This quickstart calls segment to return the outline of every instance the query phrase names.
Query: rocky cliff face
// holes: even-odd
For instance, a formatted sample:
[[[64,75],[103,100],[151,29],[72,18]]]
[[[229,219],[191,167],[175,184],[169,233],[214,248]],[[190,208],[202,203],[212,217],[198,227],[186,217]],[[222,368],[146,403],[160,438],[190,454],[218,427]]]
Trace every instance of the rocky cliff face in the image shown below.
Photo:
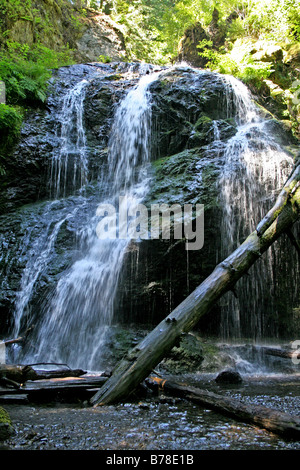
[[[53,76],[46,109],[30,112],[23,126],[20,144],[11,156],[10,181],[1,190],[1,202],[3,214],[0,218],[0,243],[1,247],[0,266],[2,271],[1,284],[0,323],[3,334],[10,328],[17,299],[25,312],[21,322],[23,328],[35,322],[43,313],[44,304],[62,276],[81,255],[78,251],[78,241],[88,220],[94,217],[106,183],[107,147],[114,114],[126,92],[136,84],[141,73],[147,73],[155,67],[143,67],[138,64],[115,63],[107,64],[94,63],[60,68]],[[145,204],[205,204],[205,243],[203,249],[196,252],[186,252],[184,240],[150,240],[139,243],[133,242],[128,246],[116,301],[115,320],[119,322],[155,323],[166,315],[208,275],[220,259],[221,234],[220,229],[222,212],[219,182],[228,158],[227,143],[237,133],[236,106],[228,85],[220,75],[207,71],[193,70],[187,66],[163,70],[161,76],[149,86],[152,98],[152,161],[151,166],[152,184]],[[78,83],[86,81],[83,116],[88,162],[88,181],[83,191],[78,187],[60,199],[51,198],[50,183],[54,159],[61,144],[61,110],[65,95]],[[219,327],[219,305],[208,320],[204,319],[202,326],[209,332],[216,333]],[[255,135],[249,138],[255,148],[259,147]],[[20,291],[23,297],[17,298]]]
[[[32,2],[32,7],[27,14],[2,18],[1,29],[6,32],[5,39],[10,41],[30,45],[40,43],[49,48],[55,51],[61,51],[68,47],[74,51],[74,57],[77,63],[81,63],[99,60],[99,57],[102,56],[110,60],[121,60],[125,57],[126,52],[123,34],[120,29],[109,16],[95,10],[89,9],[85,10],[85,16],[79,15],[79,11],[70,2],[63,0],[44,0]]]
[[[116,61],[117,60],[123,60],[126,55],[126,49],[123,35],[117,24],[106,14],[89,11],[88,10],[87,17],[83,19],[83,25],[82,30],[76,42],[76,55],[78,62],[90,62],[97,61],[102,56],[108,60]]]

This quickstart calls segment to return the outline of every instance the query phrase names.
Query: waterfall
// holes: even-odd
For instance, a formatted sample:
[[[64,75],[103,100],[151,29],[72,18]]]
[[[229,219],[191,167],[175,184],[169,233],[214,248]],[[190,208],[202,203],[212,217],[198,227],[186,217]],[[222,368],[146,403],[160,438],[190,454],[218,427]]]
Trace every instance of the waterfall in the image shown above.
[[[229,140],[226,146],[224,161],[224,171],[219,183],[221,195],[221,201],[223,212],[221,249],[222,259],[226,257],[242,243],[248,234],[255,230],[258,223],[272,206],[281,188],[285,182],[293,166],[293,160],[278,144],[268,129],[268,122],[261,117],[253,102],[251,95],[246,86],[233,77],[223,76],[227,92],[228,117],[235,116],[238,128],[236,135]],[[236,297],[231,293],[226,294],[221,301],[221,331],[223,338],[239,338],[246,334],[250,337],[257,340],[263,337],[277,335],[277,320],[280,313],[280,308],[276,303],[275,293],[276,285],[277,254],[280,250],[280,266],[281,276],[284,277],[284,269],[286,269],[286,289],[290,278],[294,278],[295,286],[299,280],[299,267],[298,262],[294,260],[294,273],[288,272],[289,268],[284,266],[284,259],[290,259],[291,248],[286,249],[283,241],[278,249],[278,241],[276,246],[271,247],[268,252],[251,270],[249,276],[239,281],[236,291]]]
[[[107,331],[112,322],[119,277],[122,267],[123,258],[131,239],[111,238],[101,239],[97,237],[96,229],[99,219],[95,212],[88,224],[78,234],[78,243],[82,256],[61,276],[53,293],[43,310],[41,323],[37,327],[35,338],[36,352],[29,358],[33,361],[43,361],[65,362],[74,367],[83,367],[91,370],[100,369]],[[110,135],[108,157],[108,180],[105,186],[107,189],[102,204],[117,204],[119,197],[123,196],[128,208],[133,208],[142,201],[148,190],[149,180],[147,169],[150,163],[151,101],[149,86],[156,78],[156,73],[142,76],[139,82],[118,105]],[[71,137],[68,132],[72,129],[68,120],[62,134],[62,147],[59,161],[55,163],[58,182],[62,180],[62,169],[67,169],[62,157],[69,158],[68,150]],[[69,116],[73,108],[81,109],[82,97],[78,92],[85,86],[82,81],[76,88],[76,95],[66,97],[65,103],[69,102]],[[76,142],[81,142],[80,149],[84,149],[84,137],[73,136]],[[82,125],[76,128],[82,135]],[[76,100],[76,96],[80,99],[79,108]]]
[[[49,188],[50,196],[56,200],[47,202],[40,215],[36,216],[34,222],[26,231],[23,251],[29,252],[30,256],[23,271],[20,286],[15,302],[13,334],[14,338],[20,333],[22,321],[31,314],[29,304],[35,289],[36,283],[47,267],[61,226],[69,219],[76,216],[79,209],[85,201],[78,199],[76,207],[70,207],[67,201],[60,203],[57,199],[73,193],[77,189],[82,189],[87,182],[87,158],[85,133],[83,123],[83,117],[85,92],[88,80],[84,79],[69,89],[65,95],[57,121],[56,134],[60,143],[59,148],[54,150],[52,155]],[[34,227],[39,227],[38,235],[35,232]]]
[[[83,187],[87,182],[87,163],[86,140],[83,122],[83,117],[85,93],[86,87],[89,82],[85,79],[77,84],[67,93],[63,101],[62,109],[58,120],[59,124],[60,138],[61,145],[58,152],[54,152],[52,162],[50,181],[50,191],[52,196],[56,198],[64,197],[68,194],[72,194],[75,189]]]
[[[292,167],[293,160],[279,145],[269,130],[270,122],[261,117],[247,88],[235,78],[189,69],[179,87],[189,87],[189,100],[186,107],[185,95],[180,96],[170,115],[171,127],[159,128],[158,111],[162,95],[164,119],[168,119],[169,92],[176,95],[177,73],[171,76],[172,88],[168,88],[168,76],[150,91],[150,86],[160,73],[151,73],[151,67],[119,64],[123,79],[117,80],[119,69],[104,67],[99,72],[95,66],[75,66],[75,71],[63,70],[49,102],[52,112],[46,127],[53,150],[50,162],[49,193],[51,200],[23,207],[17,220],[21,220],[17,250],[12,250],[15,238],[9,234],[3,237],[7,251],[6,260],[8,275],[22,273],[18,291],[15,297],[13,337],[17,337],[34,323],[34,328],[22,350],[17,350],[16,363],[63,362],[71,366],[92,370],[101,368],[105,363],[105,356],[114,315],[121,312],[122,304],[118,301],[124,285],[119,283],[126,260],[131,263],[132,271],[142,276],[145,259],[138,241],[114,236],[114,228],[108,224],[105,238],[100,237],[97,228],[101,220],[97,207],[111,204],[117,211],[133,211],[149,194],[152,173],[150,149],[159,148],[153,142],[153,133],[167,136],[160,149],[163,157],[168,156],[163,146],[173,149],[172,139],[178,129],[183,129],[182,116],[192,124],[184,130],[186,137],[201,114],[212,118],[208,141],[196,141],[195,164],[189,167],[189,172],[200,181],[206,165],[213,165],[216,170],[211,180],[203,180],[203,193],[218,180],[221,210],[223,214],[220,230],[215,230],[220,210],[212,208],[214,232],[208,252],[214,249],[215,238],[221,234],[221,250],[216,255],[216,262],[227,257],[253,230],[273,204]],[[277,299],[289,292],[288,307],[292,307],[298,293],[295,287],[299,281],[299,263],[289,243],[283,237],[251,268],[250,275],[241,279],[236,286],[237,299],[231,292],[221,298],[221,337],[226,338],[276,336],[278,332],[277,320],[283,315]],[[189,291],[202,268],[197,265],[197,253],[187,253],[183,257],[185,272],[182,284]],[[174,307],[177,272],[169,270],[171,287],[163,293],[169,305]],[[126,295],[132,296],[131,306],[138,302],[131,277]],[[194,185],[192,177],[185,187],[187,198]],[[226,117],[229,121],[230,133],[226,130]],[[212,93],[206,103],[205,92]],[[153,120],[158,129],[150,128]],[[63,93],[60,103],[55,99]],[[166,176],[166,189],[170,180]],[[115,112],[110,111],[114,102]],[[163,96],[164,86],[168,92]]]

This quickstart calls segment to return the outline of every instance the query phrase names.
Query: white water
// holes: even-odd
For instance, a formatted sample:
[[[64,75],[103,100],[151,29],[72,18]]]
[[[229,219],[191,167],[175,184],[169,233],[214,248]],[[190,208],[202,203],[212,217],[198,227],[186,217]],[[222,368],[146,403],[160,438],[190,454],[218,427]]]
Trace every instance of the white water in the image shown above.
[[[131,249],[130,240],[99,240],[96,235],[97,218],[95,209],[88,221],[75,229],[77,238],[77,249],[80,255],[67,271],[61,277],[53,294],[47,299],[40,315],[41,319],[35,330],[35,349],[26,355],[25,360],[31,362],[50,361],[67,363],[71,366],[91,369],[100,368],[109,327],[113,319],[114,304],[117,300],[117,289],[126,250]],[[222,204],[224,208],[222,250],[222,257],[227,256],[255,227],[274,200],[292,166],[292,159],[286,155],[266,130],[266,124],[257,113],[247,88],[234,78],[224,78],[228,96],[226,101],[228,117],[236,116],[239,131],[227,144],[223,176],[220,182]],[[118,106],[110,136],[107,189],[104,199],[99,202],[117,205],[119,196],[127,196],[128,203],[134,206],[143,200],[149,188],[148,168],[151,131],[151,96],[149,92],[149,84],[156,79],[156,75],[145,75]],[[61,146],[58,153],[53,157],[52,176],[52,195],[62,196],[84,187],[87,176],[87,154],[84,130],[83,107],[87,82],[82,81],[66,94],[60,117],[61,131]],[[43,273],[61,227],[67,221],[77,219],[89,204],[81,190],[81,196],[52,202],[47,205],[38,223],[44,220],[44,228],[36,239],[30,237],[24,248],[30,247],[32,254],[23,272],[21,288],[17,298],[15,321],[15,333],[17,337],[34,291],[36,281]],[[221,329],[224,338],[241,336],[243,309],[247,303],[252,310],[249,316],[249,329],[259,336],[264,332],[263,318],[264,312],[261,302],[267,283],[273,284],[272,268],[276,252],[271,251],[268,257],[255,267],[256,271],[239,289],[242,293],[237,301],[231,293],[223,298]],[[215,141],[219,142],[221,137],[218,121],[213,121]],[[55,212],[54,219],[52,211],[57,204],[62,206],[61,213]],[[188,273],[189,259],[187,253],[187,286],[189,282]],[[299,278],[299,270],[296,265],[295,280]]]
[[[64,97],[61,110],[57,121],[57,136],[60,142],[59,150],[53,152],[50,179],[50,196],[54,198],[65,197],[69,192],[73,193],[77,189],[82,189],[87,182],[87,169],[88,161],[86,149],[86,141],[83,123],[84,103],[86,87],[90,83],[86,80],[82,80],[69,90]],[[57,201],[51,201],[46,204],[41,216],[36,219],[34,225],[40,225],[40,234],[36,237],[33,226],[28,230],[24,242],[24,249],[30,250],[30,257],[23,271],[19,290],[16,296],[14,316],[13,336],[17,336],[21,329],[21,322],[26,315],[30,315],[28,308],[37,281],[46,268],[61,226],[69,217],[74,217],[82,204],[78,202],[78,206],[70,210],[65,207],[61,209],[61,213],[55,214],[55,207],[60,203]]]
[[[267,122],[260,118],[247,87],[233,77],[224,77],[228,95],[232,94],[232,99],[228,96],[227,101],[230,105],[227,111],[230,118],[235,113],[238,129],[236,135],[228,141],[225,154],[225,165],[220,184],[223,219],[221,230],[222,236],[222,259],[227,256],[242,243],[247,235],[254,231],[259,222],[274,203],[277,195],[287,178],[293,166],[293,160],[275,141],[267,128]],[[268,302],[267,307],[273,309],[273,318],[274,324],[280,312],[278,306],[272,305],[272,288],[275,284],[274,273],[274,264],[276,260],[277,247],[273,246],[263,258],[253,267],[249,277],[238,282],[237,299],[231,292],[222,298],[221,332],[224,338],[239,338],[242,334],[242,316],[247,324],[247,331],[249,336],[253,335],[257,339],[268,333],[267,327],[272,335],[277,328],[264,324],[265,311],[264,298],[267,292]],[[295,282],[299,276],[298,264],[295,268]],[[247,320],[245,306],[250,309]],[[281,251],[281,259],[286,255]]]
[[[81,189],[87,182],[87,168],[88,162],[86,148],[86,140],[83,122],[84,103],[86,87],[89,82],[84,79],[77,84],[67,93],[64,99],[62,109],[58,119],[61,145],[58,152],[53,154],[50,182],[51,188],[51,195],[55,198],[64,197],[68,194],[73,193],[75,189]]]
[[[19,290],[16,297],[14,317],[14,324],[13,337],[17,337],[20,332],[21,326],[21,320],[31,298],[35,284],[40,275],[46,267],[58,233],[61,226],[65,221],[66,217],[59,219],[52,229],[53,220],[47,218],[50,207],[47,206],[46,210],[43,214],[44,218],[48,221],[41,234],[38,238],[34,240],[30,248],[31,255],[22,274],[20,289]]]
[[[85,253],[60,279],[53,295],[43,312],[43,322],[38,328],[38,334],[36,340],[37,350],[32,360],[60,362],[65,362],[74,367],[83,367],[91,370],[100,368],[107,331],[113,319],[114,305],[124,255],[131,239],[109,239],[110,233],[107,233],[108,239],[102,240],[96,237],[96,227],[98,220],[95,214],[88,227],[84,227],[81,233],[82,245],[89,247]],[[142,201],[148,190],[149,180],[147,173],[147,167],[149,163],[149,148],[151,113],[149,86],[158,76],[153,74],[143,76],[137,86],[127,94],[125,98],[118,106],[113,125],[109,145],[109,183],[104,203],[116,204],[120,196],[126,196],[128,204],[134,206]]]

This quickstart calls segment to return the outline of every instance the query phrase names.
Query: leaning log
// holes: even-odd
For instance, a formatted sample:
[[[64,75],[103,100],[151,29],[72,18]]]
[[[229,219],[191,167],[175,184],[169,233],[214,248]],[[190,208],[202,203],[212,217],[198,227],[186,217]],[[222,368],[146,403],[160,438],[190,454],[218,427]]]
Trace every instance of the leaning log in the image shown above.
[[[104,385],[91,399],[91,404],[95,406],[113,403],[123,399],[132,393],[136,388],[152,371],[178,341],[182,335],[191,330],[199,321],[225,293],[233,289],[235,284],[276,240],[289,229],[300,217],[300,165],[297,165],[294,169],[276,201],[274,208],[270,211],[259,225],[259,229],[250,234],[243,244],[236,249],[233,253],[217,266],[211,274],[189,296],[134,348],[126,356],[117,366],[109,380]]]
[[[224,396],[208,391],[178,383],[170,380],[156,377],[150,377],[147,381],[147,385],[151,388],[157,388],[173,396],[182,397],[192,402],[216,411],[221,414],[231,417],[239,421],[255,425],[272,432],[288,438],[300,439],[300,418],[265,406],[245,403],[238,399],[234,399],[230,397]]]

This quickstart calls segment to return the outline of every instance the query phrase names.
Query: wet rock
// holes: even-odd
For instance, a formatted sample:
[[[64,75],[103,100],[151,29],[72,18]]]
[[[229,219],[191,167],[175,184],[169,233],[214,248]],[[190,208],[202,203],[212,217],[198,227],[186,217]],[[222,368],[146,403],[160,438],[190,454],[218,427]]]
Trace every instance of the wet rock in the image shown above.
[[[216,377],[215,381],[219,384],[238,384],[243,382],[241,381],[243,381],[241,376],[237,371],[230,369],[223,371]]]

